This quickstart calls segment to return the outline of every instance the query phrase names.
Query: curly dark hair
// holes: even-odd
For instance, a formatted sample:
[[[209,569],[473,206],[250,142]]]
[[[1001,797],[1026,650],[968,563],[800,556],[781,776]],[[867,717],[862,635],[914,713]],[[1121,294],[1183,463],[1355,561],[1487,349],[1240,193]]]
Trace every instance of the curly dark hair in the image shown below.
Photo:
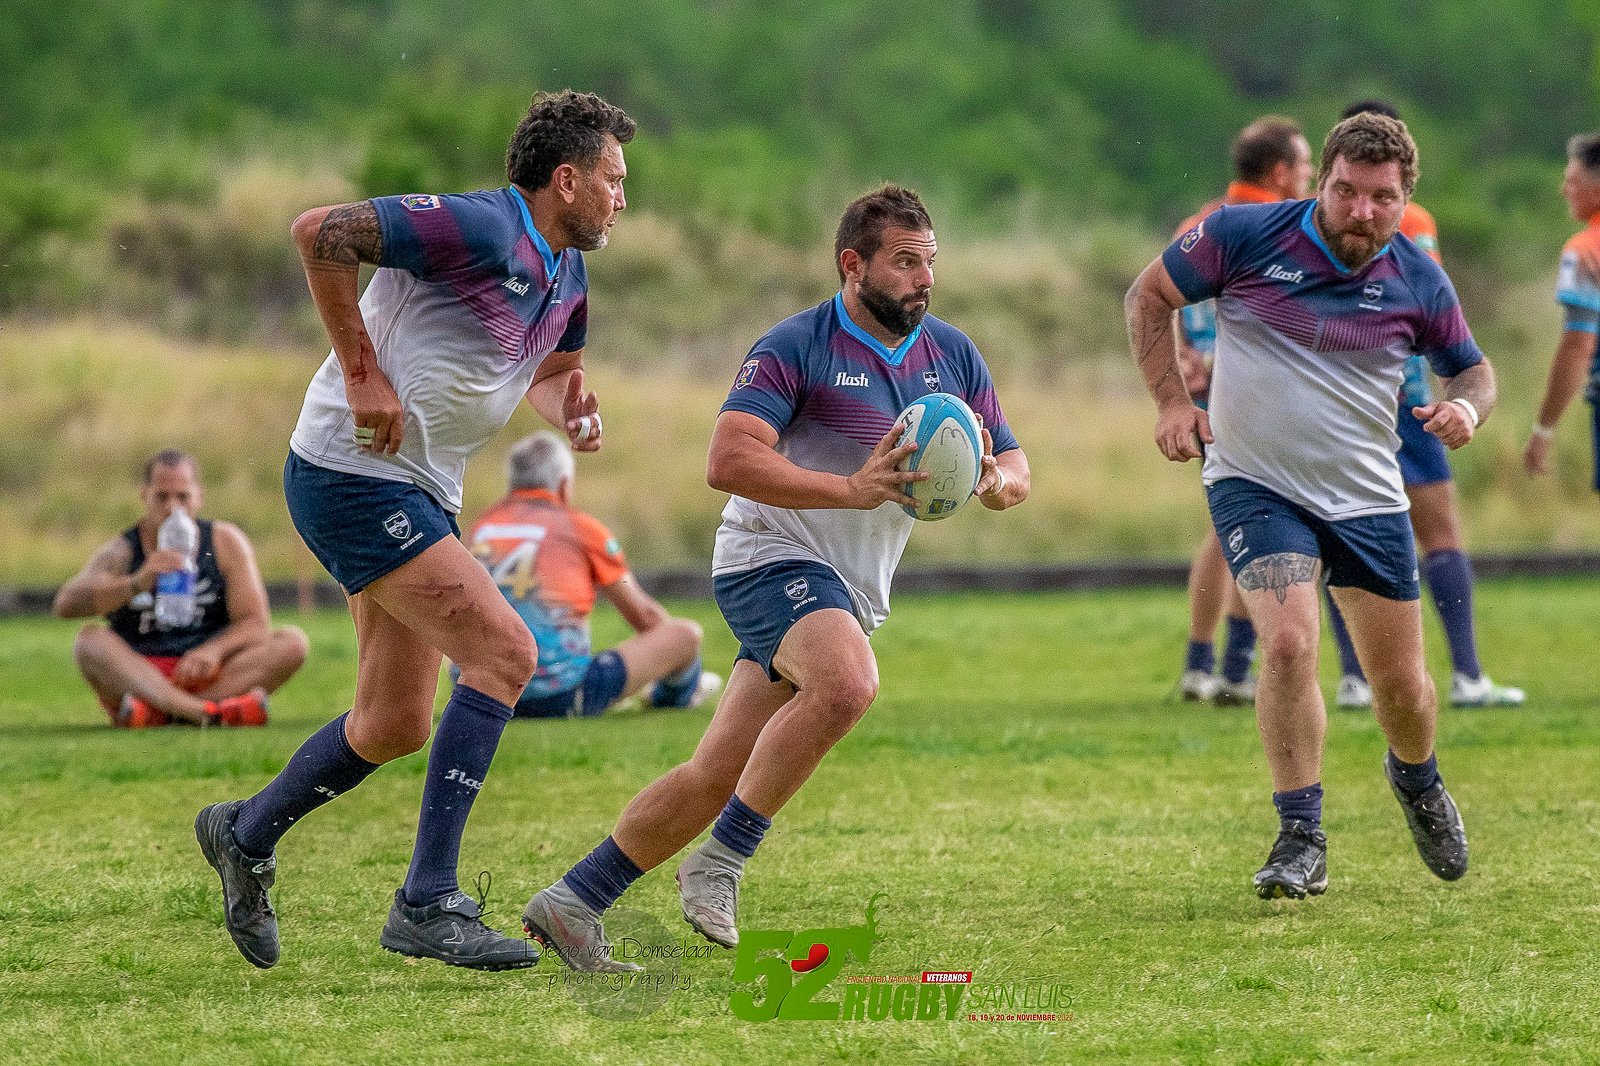
[[[575,92],[569,89],[558,93],[538,93],[532,99],[528,113],[519,124],[509,143],[506,159],[507,176],[512,183],[530,191],[538,190],[549,183],[555,169],[566,162],[586,168],[593,166],[601,157],[608,134],[620,144],[628,144],[636,134],[636,122],[621,109],[609,104],[596,94]]]
[[[882,245],[885,229],[893,227],[921,232],[933,229],[930,217],[915,191],[893,185],[887,185],[857,199],[846,208],[836,233],[835,250],[836,267],[843,250],[849,248],[869,260]],[[841,266],[839,272],[841,283],[846,279]]]
[[[1402,121],[1371,111],[1364,111],[1341,121],[1330,131],[1323,145],[1317,181],[1319,191],[1330,173],[1334,160],[1342,156],[1352,162],[1371,165],[1395,162],[1399,165],[1403,193],[1409,198],[1414,190],[1419,173],[1417,148],[1406,126]]]

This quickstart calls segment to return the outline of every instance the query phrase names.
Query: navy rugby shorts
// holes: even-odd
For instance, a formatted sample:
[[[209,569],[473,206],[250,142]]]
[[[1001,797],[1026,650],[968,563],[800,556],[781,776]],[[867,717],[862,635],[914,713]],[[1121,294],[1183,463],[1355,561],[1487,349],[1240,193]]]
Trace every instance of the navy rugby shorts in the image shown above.
[[[460,537],[456,520],[432,496],[410,483],[336,471],[310,463],[291,450],[284,471],[285,496],[292,521],[305,544],[350,596],[450,535]]]
[[[1403,404],[1398,411],[1396,430],[1402,442],[1397,454],[1404,484],[1409,487],[1433,484],[1453,480],[1448,458],[1448,449],[1437,437],[1423,429],[1424,423],[1413,415],[1409,407]]]
[[[829,566],[809,561],[791,560],[737,573],[714,576],[714,597],[732,633],[741,642],[737,659],[751,660],[763,668],[772,681],[784,680],[771,663],[788,630],[803,617],[820,609],[839,608],[854,615],[853,604],[841,577]]]
[[[1393,601],[1419,600],[1420,588],[1413,531],[1406,511],[1333,521],[1326,520],[1265,487],[1241,478],[1223,478],[1206,489],[1215,530],[1234,578],[1255,558],[1282,553],[1296,553],[1320,559],[1330,586],[1360,588]]]

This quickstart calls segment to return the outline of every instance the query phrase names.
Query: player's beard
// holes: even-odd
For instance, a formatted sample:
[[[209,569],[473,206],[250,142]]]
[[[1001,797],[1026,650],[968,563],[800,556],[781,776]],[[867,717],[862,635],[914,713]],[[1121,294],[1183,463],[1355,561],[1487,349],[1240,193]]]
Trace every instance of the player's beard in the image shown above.
[[[921,323],[929,304],[921,301],[931,301],[931,290],[914,293],[901,300],[863,278],[858,289],[858,295],[862,302],[879,322],[893,336],[906,337]]]
[[[575,215],[568,218],[565,225],[569,244],[580,251],[589,252],[604,248],[608,242],[609,234],[605,218],[595,218]]]
[[[1352,223],[1343,230],[1335,230],[1329,219],[1323,203],[1319,200],[1317,204],[1315,220],[1319,231],[1328,243],[1330,249],[1343,266],[1350,270],[1355,270],[1367,264],[1394,234],[1381,235],[1370,224]]]

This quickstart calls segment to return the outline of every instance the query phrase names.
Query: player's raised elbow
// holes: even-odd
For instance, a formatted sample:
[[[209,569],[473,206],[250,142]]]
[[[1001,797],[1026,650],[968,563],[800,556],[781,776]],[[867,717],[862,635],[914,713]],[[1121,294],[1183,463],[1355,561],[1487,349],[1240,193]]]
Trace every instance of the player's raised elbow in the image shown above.
[[[299,215],[290,225],[290,235],[296,246],[303,256],[308,256],[313,252],[318,234],[329,211],[329,207],[317,207],[306,211]]]

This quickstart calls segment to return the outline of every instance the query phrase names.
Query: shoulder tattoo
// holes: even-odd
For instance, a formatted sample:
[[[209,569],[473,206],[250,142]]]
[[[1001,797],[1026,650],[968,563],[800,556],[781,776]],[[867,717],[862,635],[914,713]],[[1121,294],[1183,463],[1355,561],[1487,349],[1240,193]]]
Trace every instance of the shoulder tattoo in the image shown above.
[[[1285,552],[1262,556],[1251,561],[1238,574],[1237,581],[1241,589],[1248,591],[1259,590],[1272,590],[1280,604],[1285,603],[1288,589],[1294,585],[1314,582],[1317,576],[1318,560],[1313,557],[1298,553]]]
[[[326,215],[319,229],[313,248],[313,256],[318,259],[354,266],[361,262],[377,263],[381,257],[382,245],[381,231],[377,214],[371,200],[336,207]]]

